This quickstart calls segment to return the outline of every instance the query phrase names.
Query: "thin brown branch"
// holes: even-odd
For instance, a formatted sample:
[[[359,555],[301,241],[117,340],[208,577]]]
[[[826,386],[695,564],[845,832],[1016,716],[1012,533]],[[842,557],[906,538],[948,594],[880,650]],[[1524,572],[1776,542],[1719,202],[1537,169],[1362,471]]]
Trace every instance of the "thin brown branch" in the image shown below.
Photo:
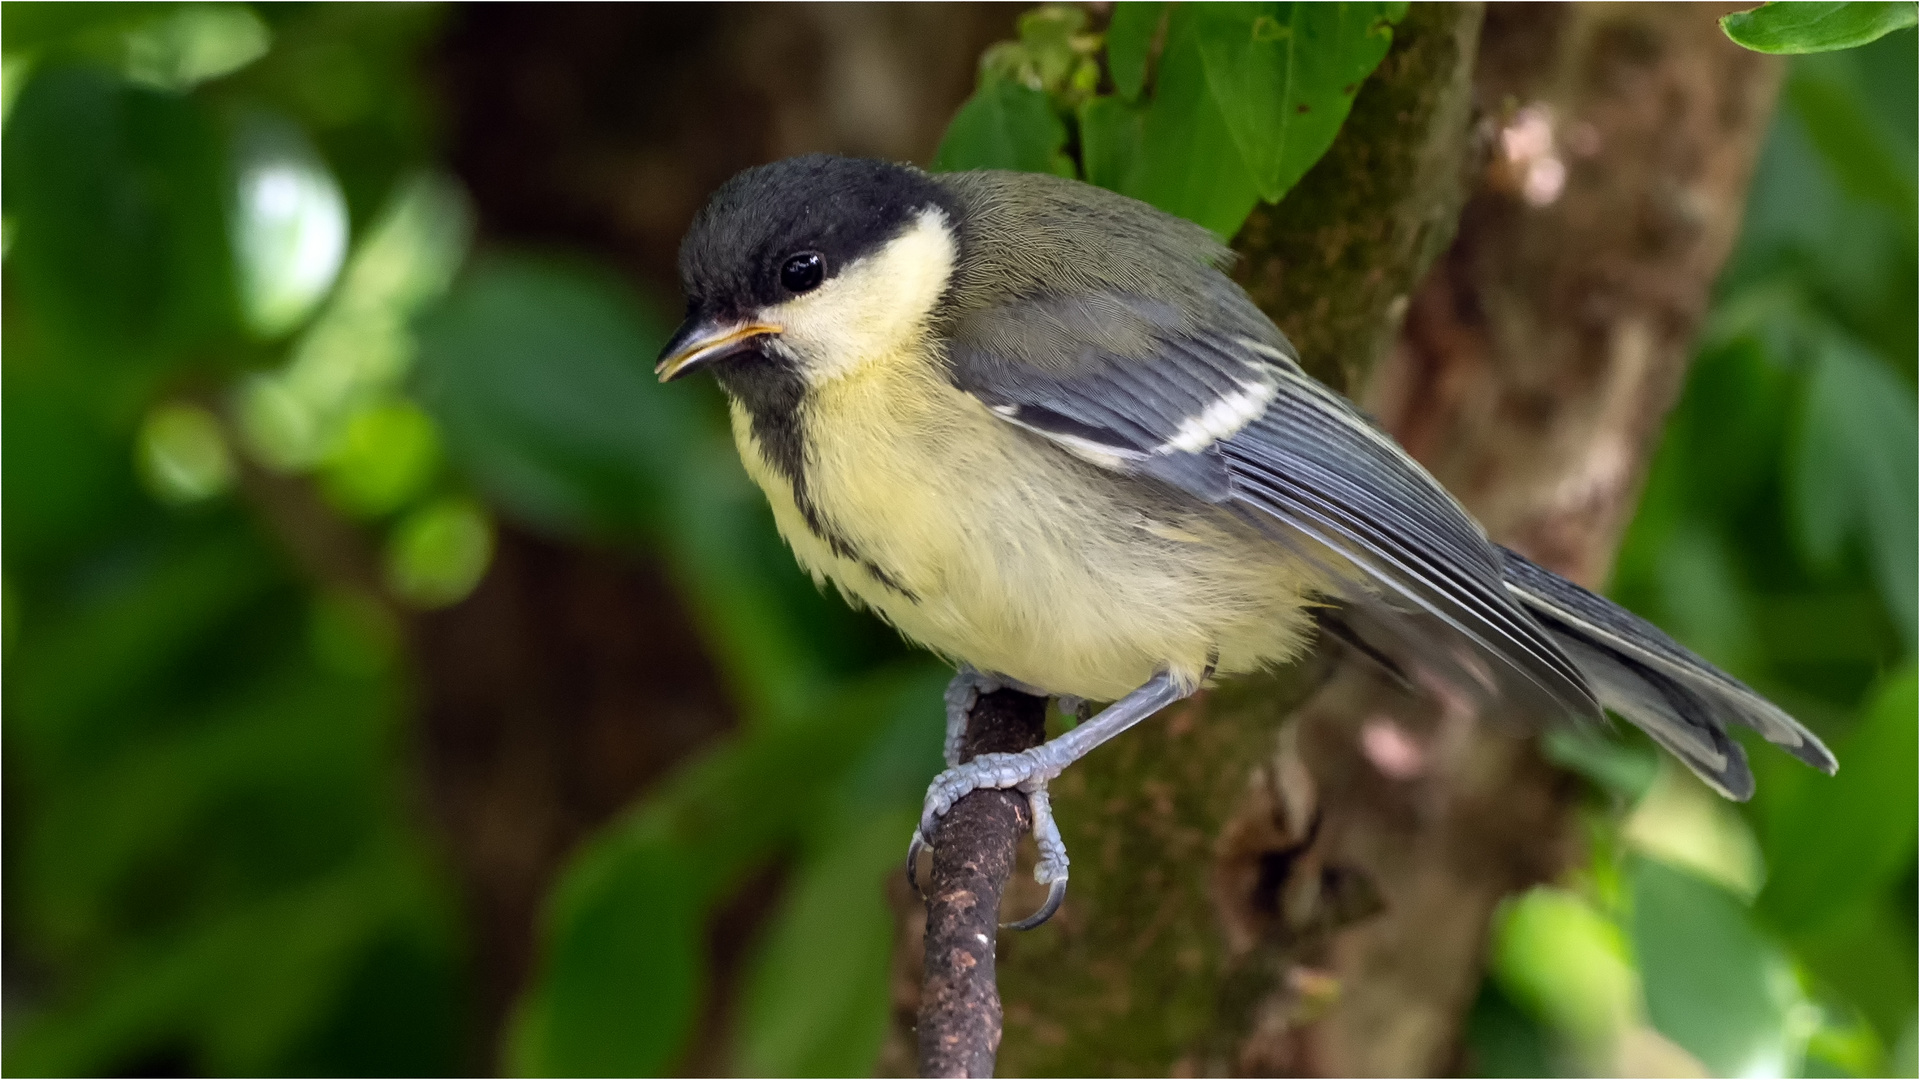
[[[920,1075],[930,1077],[991,1077],[1002,1032],[1002,1012],[996,979],[996,947],[1001,897],[1012,871],[1018,842],[1032,825],[1027,799],[1017,791],[981,790],[963,797],[943,818],[931,838],[933,857],[928,891],[924,970],[918,1028]],[[961,755],[963,762],[983,753],[1020,751],[1043,742],[1047,700],[1010,689],[981,695],[972,711]]]

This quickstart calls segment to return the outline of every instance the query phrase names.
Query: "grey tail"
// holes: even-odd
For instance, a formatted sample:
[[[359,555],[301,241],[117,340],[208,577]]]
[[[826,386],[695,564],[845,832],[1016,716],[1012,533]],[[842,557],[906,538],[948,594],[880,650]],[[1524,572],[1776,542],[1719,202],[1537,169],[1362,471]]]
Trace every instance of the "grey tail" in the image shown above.
[[[1751,797],[1755,784],[1741,746],[1726,734],[1731,723],[1747,726],[1808,764],[1831,774],[1837,769],[1836,759],[1813,733],[1757,693],[1678,644],[1651,623],[1501,547],[1504,580],[1510,592],[1544,626],[1591,683],[1602,705],[1637,725],[1723,795],[1740,801]]]

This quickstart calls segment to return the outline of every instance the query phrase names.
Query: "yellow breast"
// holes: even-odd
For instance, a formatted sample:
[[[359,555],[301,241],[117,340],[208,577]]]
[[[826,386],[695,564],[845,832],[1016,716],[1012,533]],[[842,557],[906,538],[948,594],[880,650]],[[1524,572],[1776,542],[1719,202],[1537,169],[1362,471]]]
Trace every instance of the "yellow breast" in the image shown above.
[[[1285,549],[1220,510],[1178,503],[1155,487],[1106,472],[996,418],[977,400],[950,385],[936,366],[915,358],[871,363],[812,388],[806,408],[806,489],[821,524],[846,541],[839,552],[807,524],[788,481],[759,451],[746,412],[736,405],[732,425],[744,463],[770,499],[779,529],[815,579],[832,580],[853,603],[870,607],[910,638],[948,657],[1052,692],[1110,701],[1146,681],[1160,667],[1197,682],[1212,658],[1222,675],[1291,660],[1307,638],[1311,582]]]

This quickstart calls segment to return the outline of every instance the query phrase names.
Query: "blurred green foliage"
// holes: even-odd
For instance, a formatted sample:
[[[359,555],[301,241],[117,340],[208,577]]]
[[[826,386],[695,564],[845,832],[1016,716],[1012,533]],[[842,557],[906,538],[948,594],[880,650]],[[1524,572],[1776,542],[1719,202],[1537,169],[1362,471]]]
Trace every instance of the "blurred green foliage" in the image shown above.
[[[882,892],[939,758],[941,669],[821,592],[796,569],[737,461],[715,391],[656,385],[646,370],[669,325],[651,299],[595,264],[497,248],[471,258],[465,198],[436,165],[419,57],[442,16],[431,6],[10,5],[4,19],[4,541],[7,1069],[21,1074],[129,1071],[447,1073],[476,1069],[460,904],[421,820],[407,765],[410,610],[458,602],[486,572],[495,513],[562,537],[642,546],[669,566],[743,722],[577,851],[546,905],[539,968],[510,1025],[507,1067],[527,1073],[662,1073],[683,1064],[706,1000],[710,917],[742,883],[777,866],[778,901],[750,947],[725,1042],[731,1067],[749,1075],[869,1073],[886,1029],[893,923]],[[1845,764],[1830,782],[1761,752],[1761,798],[1737,811],[1662,768],[1644,743],[1553,748],[1595,779],[1592,863],[1573,881],[1514,900],[1495,929],[1491,977],[1471,1022],[1473,1058],[1485,1071],[1609,1068],[1651,1030],[1718,1072],[1913,1069],[1915,230],[1913,34],[1797,63],[1709,333],[1620,563],[1614,592],[1820,727]],[[1278,199],[1327,147],[1405,5],[1119,5],[1104,36],[1075,9],[1040,8],[983,61],[981,88],[955,119],[938,162],[1081,174],[1231,233],[1259,199]],[[374,580],[344,580],[296,557],[306,532],[344,524],[376,548]],[[293,484],[327,521],[286,516]]]
[[[1496,930],[1494,977],[1476,1012],[1474,1051],[1490,1075],[1632,1067],[1636,1024],[1646,1023],[1718,1075],[1915,1075],[1917,728],[1915,678],[1916,528],[1916,192],[1915,35],[1908,29],[1861,49],[1796,59],[1751,191],[1742,238],[1725,274],[1682,399],[1672,416],[1610,586],[1613,594],[1816,727],[1843,763],[1835,779],[1820,778],[1758,744],[1750,746],[1759,792],[1736,813],[1663,764],[1651,785],[1630,758],[1654,759],[1652,748],[1560,746],[1560,755],[1611,794],[1592,811],[1593,863],[1552,900],[1591,913],[1546,933],[1526,903],[1511,906]],[[1618,994],[1609,984],[1584,1003],[1539,1004],[1539,982],[1592,940],[1626,941],[1637,970],[1637,1009],[1601,1042],[1554,1010],[1592,1011]],[[1515,1010],[1546,1030],[1511,1022]]]
[[[406,8],[257,9],[236,5],[8,5],[5,9],[5,589],[7,1069],[34,1075],[120,1071],[447,1073],[460,1067],[466,1007],[458,907],[414,812],[410,779],[400,770],[411,696],[392,610],[376,598],[311,582],[234,491],[262,466],[242,465],[234,396],[244,379],[267,376],[315,339],[302,323],[335,284],[350,239],[360,261],[374,245],[364,228],[349,236],[348,206],[389,202],[396,176],[427,163],[410,59],[434,23],[430,12]],[[308,106],[342,77],[368,80],[360,105],[319,117]],[[314,146],[380,148],[348,164]],[[315,60],[320,53],[348,59],[328,77]],[[441,470],[418,487],[458,485]]]
[[[8,969],[31,988],[10,1000],[7,1066],[24,1074],[156,1069],[221,1072],[446,1073],[470,1068],[460,917],[410,801],[403,752],[409,691],[401,612],[458,601],[487,568],[493,506],[551,533],[652,546],[680,578],[747,725],[582,850],[553,897],[543,966],[515,1021],[507,1060],[520,1071],[658,1073],[674,1067],[701,1006],[709,913],[746,875],[780,859],[788,886],[749,962],[744,1002],[729,1040],[752,1072],[865,1071],[885,1031],[893,923],[882,892],[939,758],[941,668],[820,593],[780,546],[763,499],[741,471],[715,394],[659,387],[646,370],[669,326],[625,284],[599,268],[503,252],[465,266],[468,215],[458,190],[434,172],[413,55],[433,29],[432,13],[413,9],[184,7],[6,8],[10,107],[6,132],[7,699],[10,776]],[[381,539],[382,586],[333,581],[288,560],[272,493],[282,476],[308,477],[327,507]]]

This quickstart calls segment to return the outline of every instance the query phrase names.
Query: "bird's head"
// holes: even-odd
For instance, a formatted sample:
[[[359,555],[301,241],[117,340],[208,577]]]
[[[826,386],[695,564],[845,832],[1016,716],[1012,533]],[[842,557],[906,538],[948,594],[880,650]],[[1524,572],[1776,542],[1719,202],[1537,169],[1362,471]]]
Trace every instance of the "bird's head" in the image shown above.
[[[663,382],[706,367],[731,386],[769,368],[816,384],[912,345],[921,335],[947,287],[959,253],[952,196],[930,176],[914,168],[869,160],[811,154],[747,170],[723,184],[696,218],[681,247],[679,267],[688,302],[687,318],[663,351],[655,371]]]

